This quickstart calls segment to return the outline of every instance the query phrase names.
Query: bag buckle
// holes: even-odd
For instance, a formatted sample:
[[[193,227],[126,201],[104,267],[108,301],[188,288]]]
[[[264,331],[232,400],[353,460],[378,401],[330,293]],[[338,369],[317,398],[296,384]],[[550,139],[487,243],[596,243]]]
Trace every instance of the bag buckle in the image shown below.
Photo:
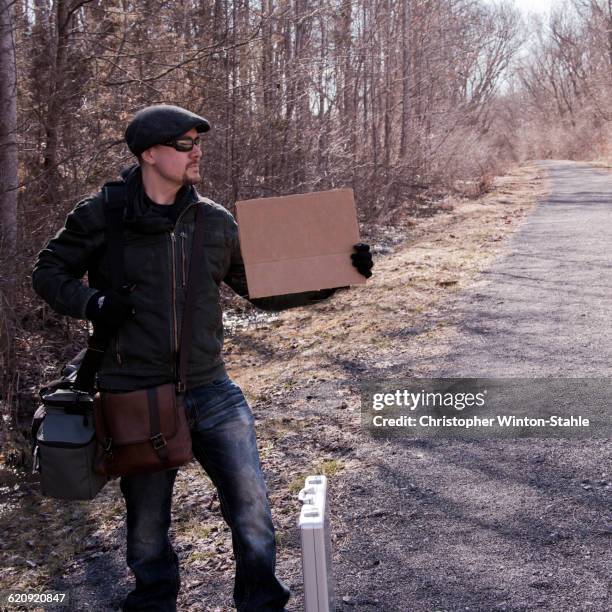
[[[165,447],[167,446],[167,444],[163,434],[160,433],[153,436],[149,439],[152,443],[154,449],[156,450],[160,450]]]

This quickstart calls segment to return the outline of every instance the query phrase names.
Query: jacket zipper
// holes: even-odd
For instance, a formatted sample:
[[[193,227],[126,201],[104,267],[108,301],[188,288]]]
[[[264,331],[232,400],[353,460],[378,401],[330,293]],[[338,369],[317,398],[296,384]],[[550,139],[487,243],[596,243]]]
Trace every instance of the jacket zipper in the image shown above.
[[[180,232],[181,241],[181,245],[182,267],[182,288],[185,288],[186,284],[186,265],[185,242],[186,236],[185,232]]]
[[[172,324],[171,341],[172,350],[171,351],[172,358],[171,369],[174,375],[175,380],[178,380],[179,356],[179,347],[178,328],[176,306],[176,254],[175,252],[176,238],[174,230],[170,233],[171,263],[172,267],[171,274],[171,284],[172,316],[173,320]],[[191,208],[191,206],[197,204],[193,202],[184,209],[176,220],[174,228],[175,230],[178,225],[185,212]],[[184,244],[184,232],[181,232],[183,257],[183,287],[185,284],[185,274],[184,265],[185,261]],[[181,383],[184,387],[186,381],[181,381]]]

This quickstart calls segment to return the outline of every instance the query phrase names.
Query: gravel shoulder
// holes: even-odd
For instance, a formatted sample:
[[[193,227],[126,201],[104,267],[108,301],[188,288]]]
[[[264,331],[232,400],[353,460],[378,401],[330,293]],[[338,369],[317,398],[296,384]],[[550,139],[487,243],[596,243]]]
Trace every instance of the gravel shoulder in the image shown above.
[[[366,287],[339,292],[333,299],[310,308],[230,321],[225,353],[231,374],[246,392],[256,416],[259,444],[278,533],[279,573],[294,592],[288,610],[303,609],[296,495],[306,475],[321,471],[329,476],[333,519],[333,544],[337,597],[342,609],[393,611],[474,610],[609,610],[610,542],[610,446],[606,440],[581,441],[537,440],[459,442],[444,440],[373,440],[360,427],[358,385],[363,377],[434,376],[441,370],[454,371],[453,356],[466,337],[466,313],[488,279],[516,250],[516,245],[559,188],[554,166],[526,166],[496,181],[495,189],[482,199],[447,202],[446,211],[426,219],[405,219],[392,228],[368,228],[365,237],[375,245],[375,274]],[[1,589],[49,588],[70,591],[73,610],[115,610],[129,588],[130,577],[124,561],[123,505],[116,482],[106,487],[94,503],[61,503],[40,498],[34,481],[8,479],[2,488],[0,519],[3,532]],[[198,465],[181,470],[175,489],[172,536],[181,561],[183,582],[178,609],[193,611],[230,611],[233,564],[229,532],[222,521],[214,491]],[[609,375],[610,343],[590,363],[589,374]],[[597,307],[608,308],[609,285]],[[590,309],[595,302],[586,298],[580,307]],[[584,265],[579,259],[576,283]]]

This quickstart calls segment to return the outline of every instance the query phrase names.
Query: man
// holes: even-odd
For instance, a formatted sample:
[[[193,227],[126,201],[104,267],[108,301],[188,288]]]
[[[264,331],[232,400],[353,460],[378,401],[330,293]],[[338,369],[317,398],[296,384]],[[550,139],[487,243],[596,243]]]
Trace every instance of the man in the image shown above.
[[[108,391],[130,391],[176,381],[176,363],[196,209],[205,215],[206,226],[202,289],[198,294],[185,398],[185,407],[191,431],[194,455],[217,487],[223,517],[231,528],[236,568],[234,598],[238,610],[263,612],[283,610],[290,592],[275,575],[275,548],[274,531],[256,444],[252,413],[240,389],[227,377],[222,358],[222,323],[219,288],[221,281],[249,300],[236,223],[228,210],[200,197],[193,185],[200,181],[201,135],[211,129],[208,120],[176,106],[157,105],[138,111],[125,132],[126,143],[140,162],[123,173],[128,196],[124,217],[124,273],[127,290],[111,290],[105,219],[101,192],[84,200],[68,215],[65,226],[40,253],[33,272],[33,285],[38,294],[60,313],[91,320],[111,337],[98,374],[98,388]],[[127,507],[127,561],[137,581],[125,601],[123,610],[175,610],[180,583],[178,561],[168,537],[172,492],[176,469],[122,478],[120,485]],[[331,290],[252,300],[259,307],[275,310],[314,302],[333,294]],[[371,276],[372,261],[368,245],[359,245],[352,262],[364,276]],[[89,287],[80,281],[87,270]]]

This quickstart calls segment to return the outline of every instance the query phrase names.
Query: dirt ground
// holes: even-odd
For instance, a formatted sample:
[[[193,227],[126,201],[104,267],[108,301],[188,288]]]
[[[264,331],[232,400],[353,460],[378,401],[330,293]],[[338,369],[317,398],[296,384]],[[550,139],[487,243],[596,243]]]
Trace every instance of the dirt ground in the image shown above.
[[[379,478],[382,455],[399,452],[391,443],[372,440],[360,429],[358,379],[391,372],[404,356],[419,354],[433,360],[451,344],[456,330],[444,320],[444,306],[507,248],[507,239],[546,190],[546,183],[537,167],[527,165],[497,180],[491,192],[479,200],[448,200],[440,213],[428,218],[404,219],[392,228],[366,227],[362,237],[374,246],[375,273],[366,286],[341,291],[325,303],[272,315],[251,312],[228,316],[225,354],[230,374],[244,390],[256,415],[259,445],[277,530],[279,574],[294,593],[287,609],[297,611],[303,607],[299,542],[297,494],[306,475],[324,472],[330,480],[337,605],[340,609],[369,610],[605,610],[605,585],[601,583],[602,548],[582,546],[574,537],[566,552],[574,561],[569,570],[584,567],[583,607],[551,607],[546,604],[557,580],[563,578],[564,563],[556,563],[554,581],[541,556],[594,520],[604,511],[602,497],[596,497],[586,512],[577,500],[580,496],[609,490],[608,477],[598,460],[604,450],[592,445],[584,458],[589,474],[572,494],[551,495],[556,480],[576,477],[555,444],[517,444],[504,478],[517,480],[516,494],[529,499],[528,484],[535,478],[548,498],[538,525],[515,535],[528,549],[508,547],[504,539],[512,528],[503,524],[505,500],[497,497],[493,481],[473,499],[469,520],[479,524],[493,507],[496,519],[490,524],[488,541],[462,541],[460,504],[438,498],[434,491],[452,485],[444,466],[449,462],[456,466],[466,486],[472,486],[468,464],[486,472],[496,448],[484,441],[465,448],[445,447],[444,442],[406,442],[401,449],[417,468]],[[124,562],[123,504],[116,481],[108,485],[93,503],[64,503],[39,497],[36,482],[5,473],[0,509],[2,574],[0,590],[48,589],[69,591],[73,610],[117,610],[132,580]],[[230,538],[209,480],[197,465],[191,465],[179,472],[174,497],[172,537],[181,562],[183,583],[178,609],[188,611],[230,611],[233,570]],[[511,600],[495,590],[495,576],[478,562],[480,548],[507,559],[508,583],[522,595]],[[475,568],[482,571],[483,594],[463,594],[451,608],[438,583],[457,585]],[[438,513],[457,517],[447,534],[433,533]],[[567,506],[564,524],[549,525],[546,513],[553,513],[556,503]],[[409,542],[396,540],[394,533],[409,522],[420,536]],[[456,557],[456,572],[447,574],[449,565],[434,561]],[[530,466],[543,464],[537,476],[527,475]],[[411,370],[411,376],[428,376],[427,368]],[[409,573],[399,570],[411,558]]]

